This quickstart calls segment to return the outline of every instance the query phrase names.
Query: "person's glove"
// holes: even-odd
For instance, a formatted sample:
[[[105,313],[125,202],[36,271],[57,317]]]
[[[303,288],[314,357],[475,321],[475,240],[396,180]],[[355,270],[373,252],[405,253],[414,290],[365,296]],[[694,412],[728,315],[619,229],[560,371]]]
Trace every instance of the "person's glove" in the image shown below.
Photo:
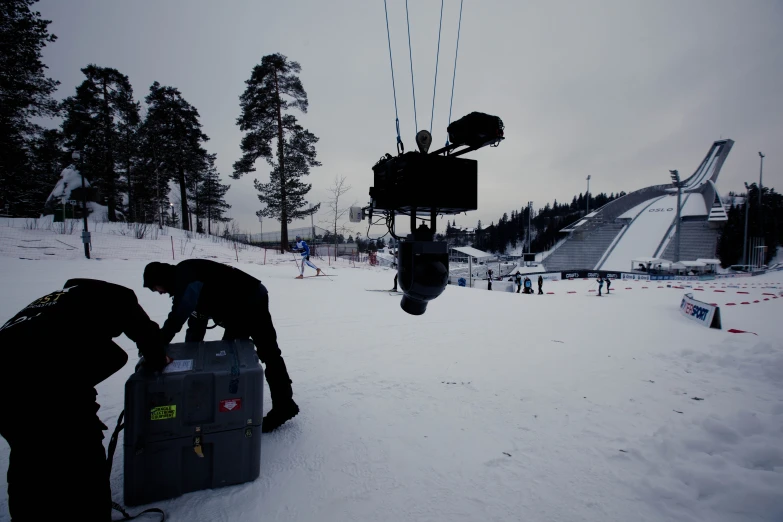
[[[162,345],[155,343],[158,346],[148,345],[143,345],[139,347],[143,356],[139,364],[148,370],[156,372],[161,371],[171,360],[165,353]]]

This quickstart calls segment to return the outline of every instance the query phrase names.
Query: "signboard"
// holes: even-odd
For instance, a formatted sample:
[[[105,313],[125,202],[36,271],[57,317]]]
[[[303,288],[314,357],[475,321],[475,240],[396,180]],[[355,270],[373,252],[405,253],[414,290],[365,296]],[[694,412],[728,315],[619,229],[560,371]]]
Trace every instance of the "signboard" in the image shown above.
[[[582,279],[597,279],[598,277],[612,279],[617,279],[621,277],[621,273],[609,271],[594,271],[576,270],[574,271],[562,272],[561,278],[565,280]]]
[[[650,279],[650,276],[645,274],[623,273],[622,274],[622,279],[625,280],[635,280],[646,281]]]
[[[680,275],[650,275],[649,278],[652,281],[675,280],[680,281],[698,281],[700,276]]]
[[[707,327],[712,328],[721,329],[721,323],[719,307],[700,301],[694,299],[692,294],[688,293],[683,296],[680,307],[680,312],[688,318]]]

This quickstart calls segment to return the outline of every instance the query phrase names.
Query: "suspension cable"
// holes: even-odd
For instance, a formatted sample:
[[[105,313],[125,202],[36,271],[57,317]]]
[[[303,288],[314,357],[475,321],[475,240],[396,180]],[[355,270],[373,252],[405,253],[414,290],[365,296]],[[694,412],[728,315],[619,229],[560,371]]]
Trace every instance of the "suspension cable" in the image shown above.
[[[396,95],[396,90],[395,86],[394,77],[392,55],[388,17],[387,2],[384,0],[384,5],[386,17],[387,35],[389,50],[392,81],[394,99],[395,113],[396,130],[397,136],[396,135],[398,153],[400,152],[400,148],[402,144],[400,133],[400,128],[398,114]]]
[[[434,83],[433,92],[433,96],[431,117],[430,130],[430,135],[432,132],[433,121],[434,115],[434,111],[436,91],[437,79],[438,68],[439,54],[439,50],[441,37],[442,19],[443,12],[444,0],[442,0],[441,3],[440,21],[439,26],[438,40],[436,56],[436,66]]]
[[[411,70],[411,76],[413,95],[414,120],[415,124],[414,136],[418,131],[417,117],[416,104],[415,93],[414,80],[414,76],[412,62],[412,52],[410,34],[410,25],[408,13],[408,0],[406,0],[406,15],[408,35],[409,45],[410,64]]]
[[[449,113],[448,124],[452,123],[451,122],[451,118],[453,103],[454,86],[456,74],[456,69],[458,52],[460,31],[461,27],[461,22],[462,12],[463,0],[461,0],[460,5],[460,13],[459,18],[457,39],[456,46],[454,67],[451,98]],[[449,146],[448,133],[447,135],[446,146]]]

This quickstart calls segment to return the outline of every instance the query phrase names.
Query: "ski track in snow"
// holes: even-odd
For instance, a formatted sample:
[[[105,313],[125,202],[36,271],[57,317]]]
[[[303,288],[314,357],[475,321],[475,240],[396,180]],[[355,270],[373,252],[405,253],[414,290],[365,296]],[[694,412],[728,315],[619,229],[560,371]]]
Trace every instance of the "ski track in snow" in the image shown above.
[[[594,521],[780,521],[783,517],[783,394],[783,336],[778,325],[783,299],[721,309],[724,331],[703,328],[679,315],[680,296],[691,289],[656,288],[655,282],[617,282],[607,299],[593,300],[592,281],[544,282],[545,297],[450,287],[418,318],[403,313],[397,300],[364,289],[390,286],[392,272],[382,269],[330,268],[341,277],[315,284],[294,279],[293,262],[267,265],[232,263],[261,279],[270,290],[270,308],[302,413],[276,432],[262,435],[261,477],[248,484],[191,493],[152,505],[165,509],[168,521],[473,521],[477,520]],[[163,323],[171,301],[140,287],[144,261],[35,261],[1,258],[0,282],[6,294],[0,305],[3,320],[72,276],[98,277],[132,287],[152,319]],[[99,385],[100,418],[112,429],[123,406],[123,387],[137,360],[136,346],[123,336],[117,342],[128,351],[130,360],[122,370]],[[0,438],[0,521],[8,520],[5,474],[9,446]],[[111,470],[114,499],[122,503],[122,437]],[[749,296],[758,300],[761,282],[778,283],[783,276],[774,274],[748,279]],[[759,335],[725,333],[731,327],[755,332]],[[207,340],[220,338],[222,329],[209,330]],[[266,388],[264,410],[272,408]]]

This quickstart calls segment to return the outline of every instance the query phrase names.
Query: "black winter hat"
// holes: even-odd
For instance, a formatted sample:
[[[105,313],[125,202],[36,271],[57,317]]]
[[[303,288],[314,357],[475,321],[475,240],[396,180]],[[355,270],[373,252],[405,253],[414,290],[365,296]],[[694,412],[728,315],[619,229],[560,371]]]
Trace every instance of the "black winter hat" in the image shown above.
[[[157,285],[163,286],[164,288],[168,286],[174,266],[166,263],[156,262],[152,262],[146,265],[143,276],[144,281],[143,286],[150,289]]]

